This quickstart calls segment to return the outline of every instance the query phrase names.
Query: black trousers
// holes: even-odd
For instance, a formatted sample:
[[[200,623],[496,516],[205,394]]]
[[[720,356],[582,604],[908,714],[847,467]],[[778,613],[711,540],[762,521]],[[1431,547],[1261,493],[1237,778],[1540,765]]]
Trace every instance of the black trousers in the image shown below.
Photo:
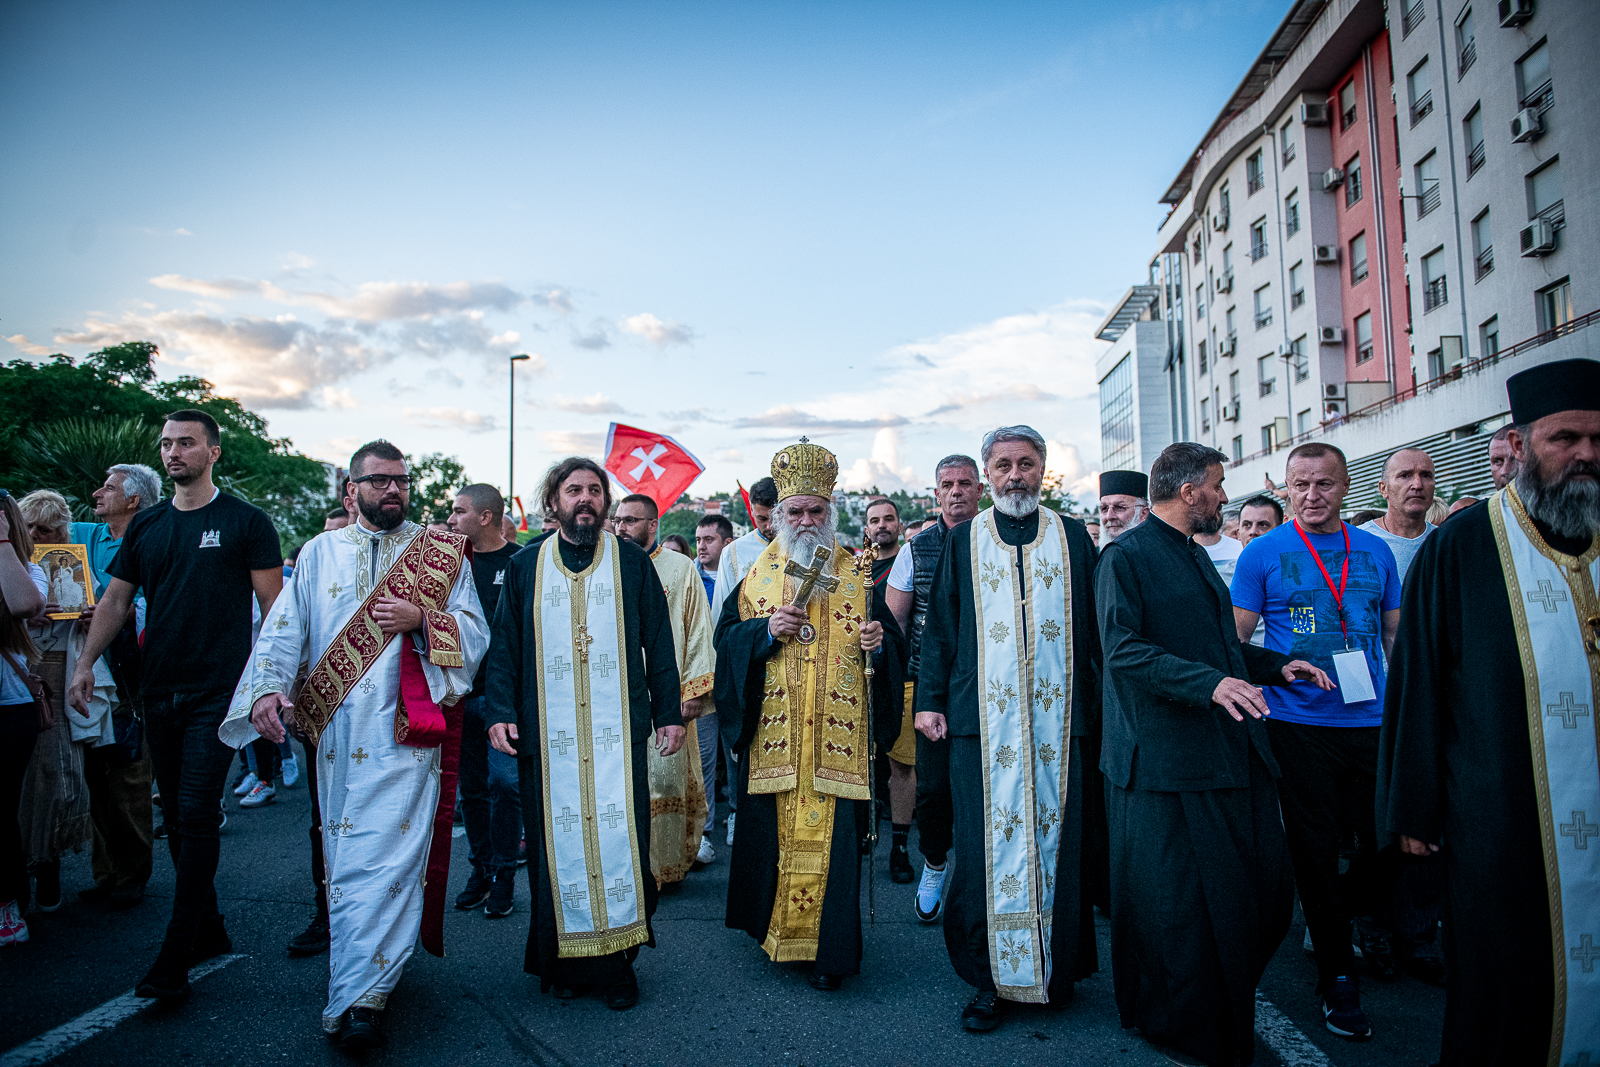
[[[25,911],[30,894],[30,887],[18,821],[18,812],[25,774],[35,746],[39,730],[36,706],[31,703],[0,705],[0,903],[15,901]],[[0,660],[0,668],[9,671],[10,667]]]
[[[136,760],[127,760],[115,746],[101,746],[87,749],[84,754],[85,778],[88,788],[94,832],[92,858],[92,870],[95,883],[113,888],[143,887],[149,881],[153,864],[153,830],[151,786],[153,775],[152,763],[145,744]]]
[[[1375,844],[1375,788],[1379,727],[1326,727],[1267,719],[1267,730],[1281,773],[1278,789],[1297,891],[1316,952],[1320,992],[1335,976],[1353,976],[1352,921],[1387,899],[1393,880],[1384,876]],[[1356,850],[1345,873],[1340,874],[1341,840],[1353,836]]]
[[[950,742],[948,737],[939,741],[931,741],[918,732],[916,739],[916,794],[914,815],[918,828],[919,848],[928,864],[938,867],[944,864],[953,841],[954,821],[950,790]]]
[[[325,923],[328,919],[329,909],[327,894],[322,824],[318,786],[318,762],[317,747],[301,741],[305,754],[304,774],[310,797],[311,823],[309,833],[311,845],[311,870],[318,916]]]
[[[167,942],[177,949],[187,950],[203,923],[218,916],[214,881],[220,854],[221,800],[235,753],[216,736],[232,696],[230,690],[145,696],[146,727],[176,878],[172,915],[167,931]]]

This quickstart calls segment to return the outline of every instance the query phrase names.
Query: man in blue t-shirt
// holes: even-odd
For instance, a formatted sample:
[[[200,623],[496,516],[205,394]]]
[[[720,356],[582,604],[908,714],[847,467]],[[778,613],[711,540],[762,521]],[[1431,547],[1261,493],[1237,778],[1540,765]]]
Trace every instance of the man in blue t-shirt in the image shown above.
[[[1334,446],[1314,442],[1293,449],[1286,464],[1286,483],[1296,519],[1253,540],[1238,560],[1231,591],[1240,640],[1248,641],[1260,618],[1265,620],[1267,648],[1311,662],[1334,677],[1339,687],[1329,692],[1299,686],[1267,688],[1268,732],[1281,772],[1279,794],[1297,887],[1316,954],[1325,1026],[1336,1035],[1357,1039],[1369,1037],[1372,1029],[1360,1005],[1352,945],[1352,921],[1383,895],[1374,839],[1375,782],[1387,660],[1398,625],[1402,588],[1393,554],[1381,538],[1340,521],[1340,509],[1350,485],[1345,456]],[[1358,850],[1344,877],[1339,873],[1341,840],[1353,833]],[[1366,700],[1351,696],[1370,688]]]

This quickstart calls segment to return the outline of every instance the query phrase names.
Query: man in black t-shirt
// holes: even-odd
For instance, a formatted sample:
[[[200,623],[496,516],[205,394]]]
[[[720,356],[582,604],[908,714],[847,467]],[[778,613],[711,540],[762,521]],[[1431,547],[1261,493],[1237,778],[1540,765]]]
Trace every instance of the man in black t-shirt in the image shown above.
[[[902,726],[894,745],[883,753],[878,768],[880,786],[887,785],[892,833],[889,865],[892,881],[903,884],[913,881],[913,872],[908,852],[908,838],[916,801],[916,735],[912,722],[912,709],[908,700],[903,705]],[[869,502],[865,515],[864,540],[878,553],[872,565],[873,597],[875,602],[887,603],[888,576],[901,549],[900,540],[903,528],[897,505],[885,496]]]
[[[463,911],[485,906],[486,917],[497,918],[511,914],[517,862],[522,830],[517,760],[489,747],[484,709],[485,673],[480,669],[465,703],[459,766],[460,791],[472,872],[464,891],[457,896],[455,906]],[[473,577],[486,619],[494,619],[510,560],[521,548],[503,537],[504,499],[499,491],[486,483],[465,486],[456,496],[448,521],[451,530],[471,541]]]
[[[144,589],[147,611],[142,650],[141,697],[171,855],[177,872],[172,915],[159,956],[136,990],[138,997],[182,1000],[189,994],[188,967],[233,949],[217,909],[214,879],[219,857],[219,808],[234,751],[217,738],[234,689],[248,661],[252,643],[251,595],[265,618],[282,585],[282,553],[272,522],[263,511],[217,489],[210,474],[221,453],[219,428],[212,416],[197,410],[181,410],[167,417],[159,442],[162,461],[176,488],[173,498],[141,512],[130,522],[117,555],[107,569],[109,579],[68,693],[71,704],[84,711],[94,684],[92,666],[112,640],[138,589]]]

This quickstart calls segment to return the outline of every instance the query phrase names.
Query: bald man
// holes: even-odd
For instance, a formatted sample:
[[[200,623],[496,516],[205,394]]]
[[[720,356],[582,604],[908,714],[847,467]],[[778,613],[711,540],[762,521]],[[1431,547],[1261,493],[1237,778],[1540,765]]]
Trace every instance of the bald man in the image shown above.
[[[1433,461],[1427,452],[1406,447],[1391,455],[1386,463],[1378,488],[1387,505],[1385,513],[1359,527],[1380,537],[1391,548],[1402,583],[1412,561],[1424,540],[1436,527],[1425,519],[1435,496],[1435,474]]]

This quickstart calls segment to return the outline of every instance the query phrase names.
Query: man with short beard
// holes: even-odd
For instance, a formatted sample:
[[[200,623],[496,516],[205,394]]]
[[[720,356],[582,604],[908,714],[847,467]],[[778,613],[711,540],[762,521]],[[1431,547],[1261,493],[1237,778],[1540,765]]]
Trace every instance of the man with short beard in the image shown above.
[[[651,872],[651,820],[646,744],[653,742],[662,757],[675,756],[685,741],[679,676],[666,594],[647,553],[632,541],[602,530],[611,502],[607,472],[587,457],[570,457],[551,468],[544,481],[542,508],[558,528],[511,560],[486,664],[490,744],[519,761],[533,907],[523,969],[541,977],[541,991],[566,1000],[596,989],[613,1011],[636,1005],[640,990],[632,965],[641,944],[655,945],[650,921],[658,890]]]
[[[913,874],[908,852],[908,839],[916,798],[916,736],[911,705],[906,701],[899,733],[894,743],[883,756],[886,764],[891,828],[889,867],[891,878],[895,883],[904,884],[911,882]],[[888,590],[887,578],[901,552],[900,536],[902,529],[897,504],[884,496],[874,500],[867,506],[864,539],[876,552],[871,574],[875,601],[883,601]]]
[[[1102,547],[1122,534],[1142,523],[1149,513],[1148,476],[1138,471],[1116,470],[1104,472],[1099,476],[1099,543]]]
[[[1514,374],[1506,383],[1514,426],[1506,437],[1521,468],[1509,485],[1453,518],[1425,541],[1411,568],[1391,670],[1380,743],[1377,809],[1380,833],[1411,855],[1439,854],[1445,863],[1444,940],[1446,995],[1442,1064],[1587,1063],[1600,1053],[1600,799],[1595,728],[1600,645],[1600,362],[1573,358]]]
[[[1252,1063],[1256,988],[1293,918],[1293,882],[1275,783],[1278,771],[1263,721],[1269,707],[1257,686],[1286,685],[1304,678],[1329,691],[1333,684],[1313,665],[1239,640],[1228,588],[1193,535],[1221,530],[1225,454],[1202,445],[1185,442],[1167,447],[1151,467],[1149,519],[1105,547],[1096,575],[1096,597],[1106,676],[1102,758],[1110,829],[1112,970],[1121,1025],[1138,1028],[1176,1064]]]
[[[728,597],[717,627],[716,703],[723,736],[741,759],[731,767],[740,810],[730,869],[725,925],[752,935],[773,962],[811,962],[809,981],[818,991],[838,990],[844,976],[858,973],[861,958],[860,857],[871,827],[872,757],[892,739],[899,725],[905,647],[889,609],[871,596],[871,571],[837,541],[832,493],[839,467],[833,453],[804,439],[778,453],[771,464],[775,491],[774,538]]]
[[[1521,429],[1513,423],[1507,423],[1496,430],[1492,436],[1488,445],[1488,455],[1490,472],[1495,490],[1502,489],[1519,474],[1519,464],[1511,448],[1509,437],[1512,431]]]
[[[944,935],[949,958],[957,974],[976,991],[958,1017],[966,1030],[989,1031],[999,1024],[1004,1002],[1064,1004],[1072,999],[1075,981],[1093,974],[1097,966],[1092,910],[1082,875],[1085,777],[1079,735],[1099,707],[1099,647],[1094,622],[1094,547],[1080,522],[1039,506],[1047,456],[1044,438],[1029,426],[1007,426],[988,433],[980,451],[995,506],[949,532],[933,580],[920,651],[915,726],[929,741],[949,740],[947,790],[957,856],[945,902]]]

